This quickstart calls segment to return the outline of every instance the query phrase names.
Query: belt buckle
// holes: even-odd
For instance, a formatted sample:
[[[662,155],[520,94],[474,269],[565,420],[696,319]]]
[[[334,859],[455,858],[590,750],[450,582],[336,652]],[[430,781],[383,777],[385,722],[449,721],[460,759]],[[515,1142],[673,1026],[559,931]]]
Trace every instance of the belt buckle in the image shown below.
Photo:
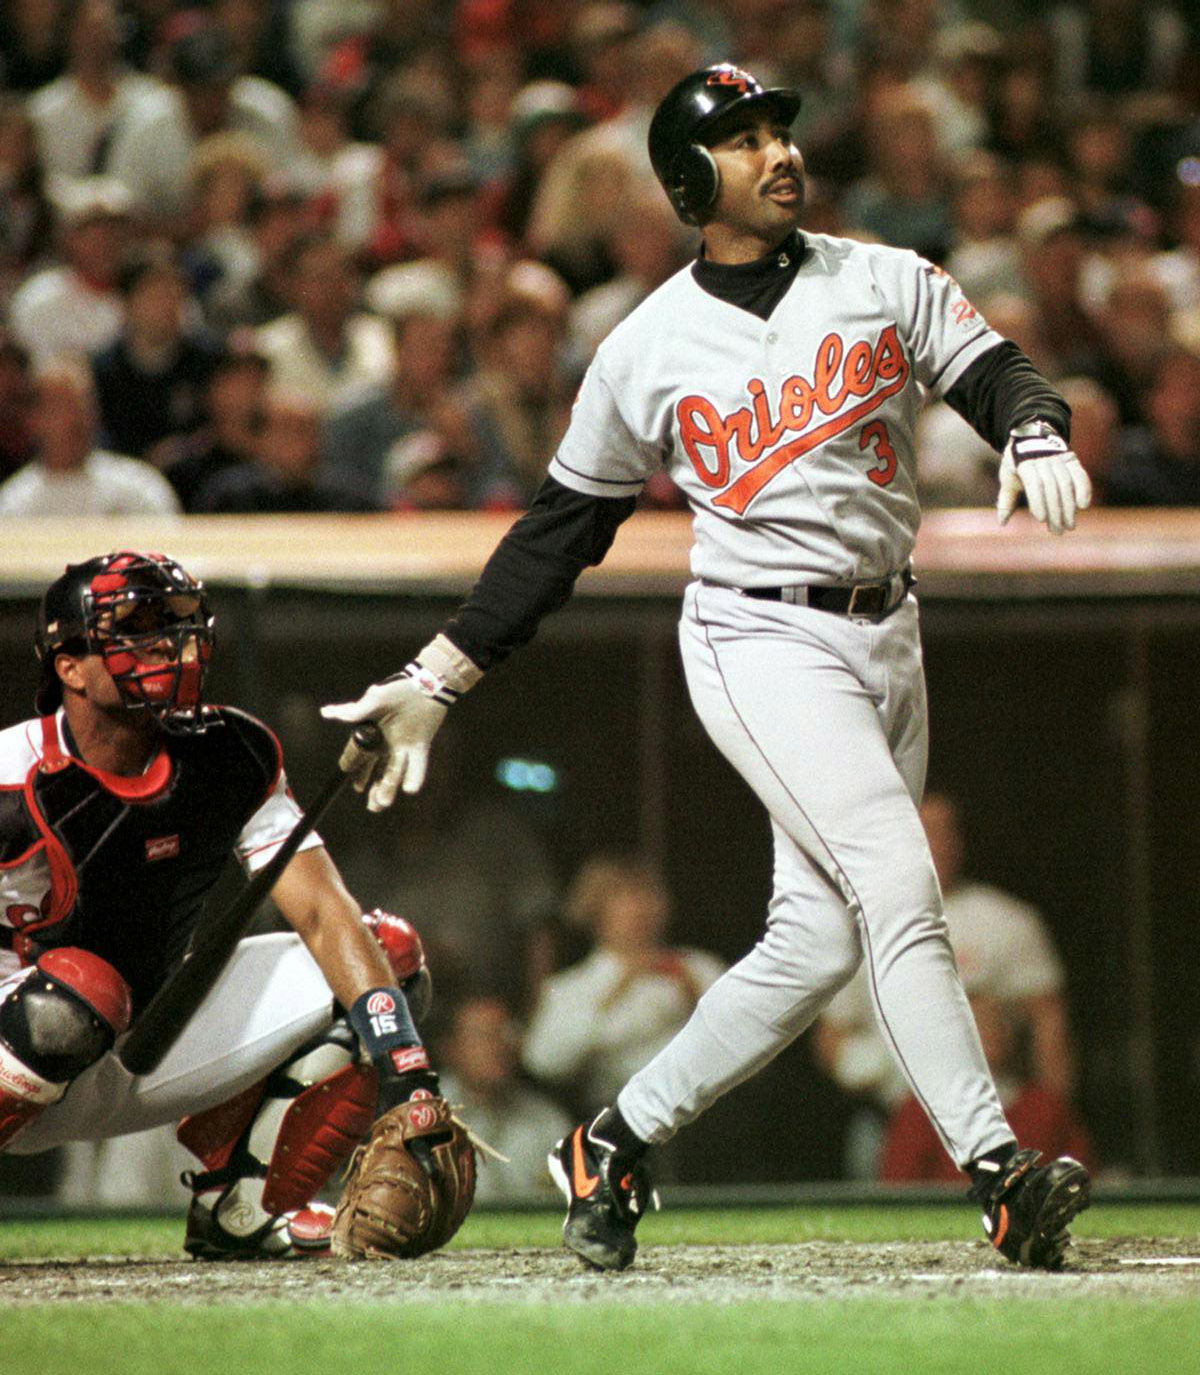
[[[852,587],[846,614],[849,618],[870,621],[878,619],[886,608],[886,598],[891,584],[877,582],[858,584]],[[860,599],[864,604],[860,610]]]

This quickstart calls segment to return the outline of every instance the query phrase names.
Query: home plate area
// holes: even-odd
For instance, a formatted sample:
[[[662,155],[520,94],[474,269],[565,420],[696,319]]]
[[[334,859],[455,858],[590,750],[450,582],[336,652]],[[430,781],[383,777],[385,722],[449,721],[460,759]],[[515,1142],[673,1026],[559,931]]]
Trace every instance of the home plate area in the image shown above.
[[[376,1302],[487,1303],[603,1302],[636,1303],[729,1303],[745,1301],[812,1301],[861,1297],[1067,1297],[1073,1294],[1139,1299],[1196,1295],[1200,1290],[1200,1242],[1146,1238],[1076,1240],[1060,1273],[1019,1270],[996,1256],[984,1242],[808,1243],[762,1246],[645,1245],[633,1268],[617,1275],[591,1271],[566,1252],[544,1249],[450,1249],[414,1261],[347,1263],[329,1259],[275,1263],[202,1264],[186,1260],[93,1259],[88,1261],[0,1264],[0,1304],[153,1300],[196,1305],[272,1301],[367,1300]]]

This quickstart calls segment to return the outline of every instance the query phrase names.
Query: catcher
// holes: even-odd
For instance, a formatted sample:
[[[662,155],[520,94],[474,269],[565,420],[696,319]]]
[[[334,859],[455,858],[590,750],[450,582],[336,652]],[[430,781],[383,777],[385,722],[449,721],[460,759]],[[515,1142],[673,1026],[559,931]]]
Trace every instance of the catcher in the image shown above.
[[[267,862],[300,817],[286,784],[279,742],[264,724],[235,708],[204,706],[202,688],[213,645],[213,622],[203,585],[167,556],[122,551],[70,566],[44,593],[35,641],[41,671],[34,718],[0,731],[0,1150],[32,1154],[71,1140],[105,1138],[180,1119],[179,1137],[204,1167],[183,1177],[192,1192],[183,1246],[197,1259],[276,1258],[332,1251],[348,1257],[418,1255],[445,1243],[472,1203],[475,1159],[470,1142],[447,1108],[414,1021],[428,1006],[431,985],[419,935],[405,920],[377,911],[363,915],[316,833],[308,837],[271,891],[292,931],[243,939],[217,983],[156,1070],[135,1078],[119,1062],[113,1047],[186,951],[208,894],[232,851],[250,872]],[[313,1197],[369,1133],[353,1165],[337,1214]]]

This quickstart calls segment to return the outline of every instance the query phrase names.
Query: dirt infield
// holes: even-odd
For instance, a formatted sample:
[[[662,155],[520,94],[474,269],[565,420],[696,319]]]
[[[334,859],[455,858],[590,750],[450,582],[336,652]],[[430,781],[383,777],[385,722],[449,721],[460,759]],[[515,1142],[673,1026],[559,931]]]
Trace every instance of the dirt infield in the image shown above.
[[[0,1307],[43,1303],[151,1301],[197,1305],[329,1301],[531,1304],[610,1301],[639,1304],[817,1300],[865,1297],[1103,1297],[1142,1299],[1200,1296],[1200,1241],[1129,1239],[1076,1241],[1062,1273],[1020,1271],[995,1257],[985,1243],[939,1242],[864,1244],[821,1242],[765,1246],[646,1246],[632,1270],[616,1275],[588,1271],[566,1252],[543,1249],[445,1251],[413,1262],[351,1264],[328,1259],[280,1263],[202,1264],[186,1260],[101,1259],[0,1264]]]

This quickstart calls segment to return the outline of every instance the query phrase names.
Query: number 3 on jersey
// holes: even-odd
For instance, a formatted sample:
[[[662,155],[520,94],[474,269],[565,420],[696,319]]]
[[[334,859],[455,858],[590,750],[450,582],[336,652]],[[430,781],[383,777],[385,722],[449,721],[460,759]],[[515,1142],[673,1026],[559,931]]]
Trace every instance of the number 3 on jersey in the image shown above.
[[[867,473],[869,480],[881,487],[889,485],[894,479],[897,469],[897,456],[891,444],[886,425],[882,420],[873,420],[864,426],[860,434],[859,446],[861,450],[866,450],[870,445],[875,459],[875,466],[869,469]]]

